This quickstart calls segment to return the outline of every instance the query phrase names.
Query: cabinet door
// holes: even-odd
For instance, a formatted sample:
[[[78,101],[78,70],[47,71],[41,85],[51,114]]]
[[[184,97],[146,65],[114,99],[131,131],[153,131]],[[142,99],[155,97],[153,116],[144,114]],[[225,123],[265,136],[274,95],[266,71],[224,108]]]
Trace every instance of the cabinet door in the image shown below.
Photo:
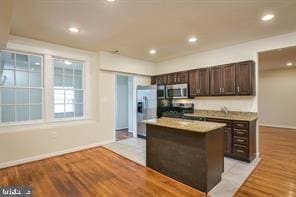
[[[177,82],[177,73],[171,73],[167,75],[167,84],[176,84]]]
[[[158,85],[166,85],[167,83],[167,75],[160,75],[159,77],[158,75],[158,79],[157,82],[158,80]]]
[[[222,94],[225,95],[235,95],[236,93],[236,89],[235,72],[235,64],[231,64],[227,65],[223,65],[222,68]]]
[[[198,88],[199,74],[199,70],[193,70],[189,71],[189,94],[191,98],[194,97],[196,97],[198,93]]]
[[[152,76],[151,79],[151,85],[156,85],[157,83],[157,76]]]
[[[209,96],[210,94],[210,69],[208,68],[204,68],[206,69],[199,69],[197,75],[198,73],[198,79],[199,79],[197,83],[198,91],[198,96]]]
[[[231,128],[224,128],[224,153],[229,154],[231,154],[232,150],[232,132]]]
[[[188,83],[188,72],[181,72],[177,73],[177,78],[176,82],[179,84],[186,83]]]
[[[256,93],[255,88],[256,90],[255,83],[255,63],[252,61],[249,61],[245,62],[241,62],[236,64],[236,83],[237,95],[255,95]]]
[[[212,67],[211,70],[211,85],[210,92],[212,96],[216,96],[221,95],[222,91],[221,85],[222,81],[222,67],[220,66],[216,67]]]

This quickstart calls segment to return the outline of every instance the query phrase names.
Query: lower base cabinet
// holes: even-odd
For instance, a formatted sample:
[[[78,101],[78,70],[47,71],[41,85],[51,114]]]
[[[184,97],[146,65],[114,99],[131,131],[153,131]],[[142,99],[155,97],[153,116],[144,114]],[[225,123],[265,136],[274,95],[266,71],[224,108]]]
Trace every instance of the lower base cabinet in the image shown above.
[[[244,161],[250,162],[256,158],[256,120],[252,121],[246,121],[230,120],[211,118],[203,118],[203,120],[211,122],[225,123],[227,125],[224,129],[224,156]],[[192,118],[190,119],[194,119],[196,118]]]

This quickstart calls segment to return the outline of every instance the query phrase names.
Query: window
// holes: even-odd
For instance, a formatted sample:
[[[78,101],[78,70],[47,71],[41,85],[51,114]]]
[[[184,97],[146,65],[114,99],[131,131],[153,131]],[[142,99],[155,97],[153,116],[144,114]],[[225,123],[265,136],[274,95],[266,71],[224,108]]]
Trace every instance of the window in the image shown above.
[[[2,51],[0,51],[0,123],[15,122],[34,120],[42,120],[42,97],[43,93],[42,74],[42,56],[25,54]]]
[[[84,117],[84,107],[83,102],[84,98],[83,79],[83,63],[68,60],[58,59],[54,59],[54,117],[58,119],[61,118],[67,118]]]

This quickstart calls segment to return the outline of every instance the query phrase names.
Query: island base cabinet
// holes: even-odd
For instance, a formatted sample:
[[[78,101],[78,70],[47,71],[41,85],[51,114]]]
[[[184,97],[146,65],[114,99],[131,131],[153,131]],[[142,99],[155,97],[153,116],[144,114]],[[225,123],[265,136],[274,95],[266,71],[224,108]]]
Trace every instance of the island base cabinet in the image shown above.
[[[206,193],[210,191],[213,187],[221,181],[221,176],[224,170],[224,163],[223,138],[224,132],[223,128],[204,133],[194,132],[152,125],[147,125],[146,150],[146,163],[148,167],[174,179]]]

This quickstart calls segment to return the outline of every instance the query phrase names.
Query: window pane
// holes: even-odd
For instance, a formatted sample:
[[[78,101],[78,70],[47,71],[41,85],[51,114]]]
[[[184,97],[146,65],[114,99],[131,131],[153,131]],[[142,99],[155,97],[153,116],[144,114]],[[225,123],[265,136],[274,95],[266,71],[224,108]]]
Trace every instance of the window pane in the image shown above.
[[[1,104],[14,104],[15,102],[15,95],[14,88],[1,88],[1,98],[0,96],[1,100]]]
[[[83,91],[81,90],[76,90],[75,93],[75,103],[83,103]]]
[[[76,63],[74,64],[73,64],[75,76],[80,77],[82,77],[82,64],[80,63]]]
[[[38,72],[34,73],[36,72],[31,72],[30,75],[30,87],[41,87],[41,73],[36,73]]]
[[[33,120],[41,120],[42,118],[42,105],[31,105],[30,108],[30,119]]]
[[[63,104],[55,104],[55,113],[63,113],[65,110],[65,108]]]
[[[16,55],[16,69],[21,70],[28,70],[28,57],[27,55],[17,54]]]
[[[21,87],[28,87],[28,72],[18,71],[16,71],[16,86]]]
[[[15,82],[14,84],[14,71],[12,70],[3,70],[2,77],[1,75],[1,80],[0,84],[3,86],[14,86]]]
[[[30,89],[30,103],[33,104],[41,104],[42,102],[42,90],[40,89]]]
[[[65,116],[65,114],[63,113],[55,113],[55,118],[64,118]]]
[[[41,57],[35,56],[30,56],[30,71],[39,72],[41,72]]]
[[[68,75],[73,76],[73,65],[72,64],[70,65],[66,65],[65,63],[64,69],[65,75]]]
[[[54,74],[57,75],[63,75],[63,69],[64,63],[62,61],[58,60],[54,60]]]
[[[67,88],[73,88],[73,76],[64,76],[64,87]]]
[[[66,90],[65,93],[65,103],[74,103],[74,91],[72,90]]]
[[[12,53],[5,52],[1,52],[1,68],[6,69],[14,69],[15,67],[15,55]]]
[[[74,105],[72,104],[66,104],[65,107],[65,112],[74,112]]]
[[[80,77],[75,77],[74,80],[74,88],[77,89],[82,89],[82,78]]]
[[[57,87],[63,87],[63,76],[61,75],[55,75],[54,78],[54,86]]]
[[[15,107],[14,105],[10,106],[12,105],[7,106],[3,105],[2,107],[1,116],[1,121],[4,122],[11,122],[15,121]]]
[[[81,104],[75,104],[75,116],[78,117],[82,117],[83,115],[83,105]]]
[[[58,103],[63,104],[65,101],[65,94],[64,90],[54,90],[54,100],[55,98],[54,103]]]
[[[16,108],[16,121],[24,121],[29,120],[29,109],[28,105],[17,105]]]
[[[16,104],[29,104],[29,89],[16,89]]]

